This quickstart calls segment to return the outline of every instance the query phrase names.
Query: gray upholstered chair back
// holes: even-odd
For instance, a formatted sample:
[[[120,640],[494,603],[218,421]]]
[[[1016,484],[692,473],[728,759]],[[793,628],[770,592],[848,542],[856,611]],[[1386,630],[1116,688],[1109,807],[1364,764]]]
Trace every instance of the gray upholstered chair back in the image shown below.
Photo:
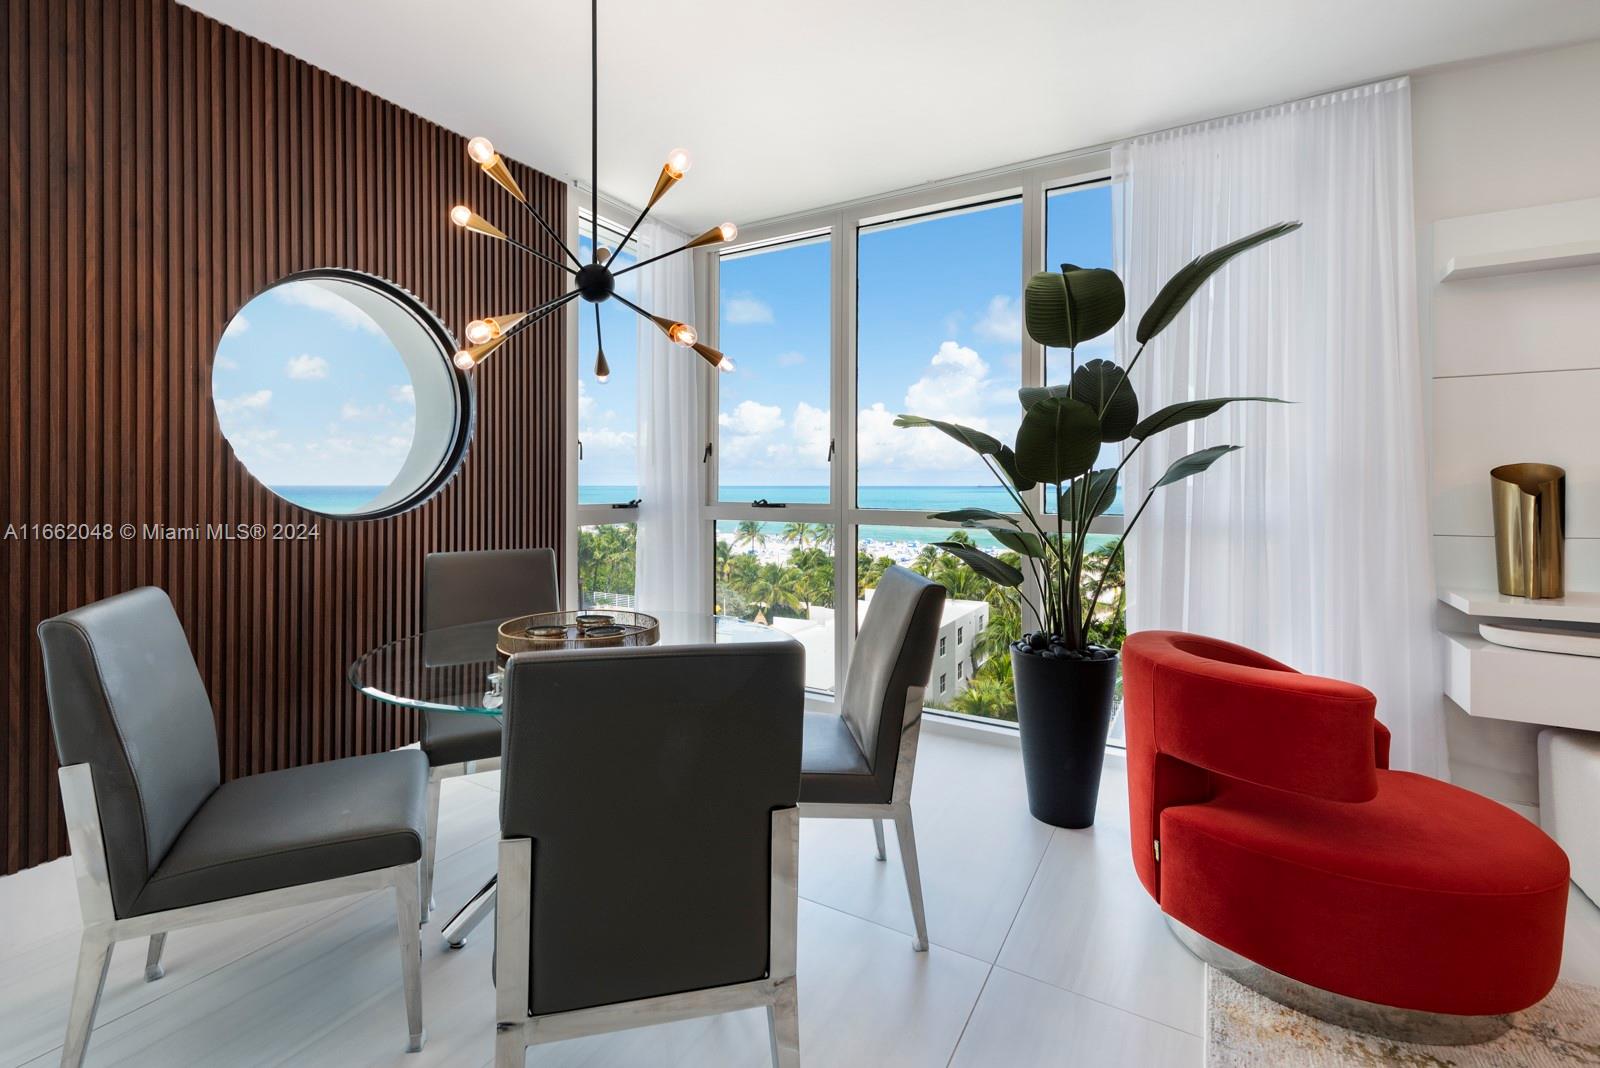
[[[886,788],[892,785],[909,689],[926,686],[932,666],[946,593],[944,588],[903,567],[895,566],[885,571],[875,589],[854,646],[841,702],[841,713],[874,774]]]
[[[145,586],[62,614],[39,624],[52,729],[62,765],[89,764],[103,828],[114,905],[119,916],[132,915],[134,901],[183,828],[221,782],[212,708],[183,630],[167,595],[160,589]]]
[[[799,788],[804,672],[803,649],[795,642],[520,653],[507,666],[501,812],[503,836],[533,839],[529,1011],[543,1014],[737,983],[763,977],[768,967],[772,810],[796,805]]]
[[[424,562],[423,629],[430,630],[502,617],[560,610],[560,599],[555,552],[548,548],[429,553]]]

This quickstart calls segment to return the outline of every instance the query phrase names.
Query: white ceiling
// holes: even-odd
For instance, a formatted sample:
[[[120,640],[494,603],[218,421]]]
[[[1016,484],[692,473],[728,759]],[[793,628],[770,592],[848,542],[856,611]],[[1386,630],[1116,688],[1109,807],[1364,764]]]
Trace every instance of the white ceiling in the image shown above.
[[[1600,37],[1600,3],[1588,0],[883,0],[604,0],[600,5],[600,189],[624,201],[643,202],[667,151],[682,144],[694,153],[694,170],[659,208],[665,218],[698,229],[726,218],[747,222],[1072,150],[1143,132],[1437,64]],[[577,0],[185,0],[193,7],[456,131],[489,136],[503,152],[562,178],[589,175],[589,5]]]

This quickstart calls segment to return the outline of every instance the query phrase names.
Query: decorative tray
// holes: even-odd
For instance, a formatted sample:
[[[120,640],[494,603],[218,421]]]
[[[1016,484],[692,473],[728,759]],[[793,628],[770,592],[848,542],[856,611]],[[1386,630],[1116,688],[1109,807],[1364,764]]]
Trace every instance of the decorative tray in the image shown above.
[[[653,645],[659,640],[659,621],[650,615],[626,610],[607,609],[581,612],[545,612],[514,618],[502,623],[498,629],[497,650],[507,656],[520,652],[544,650]]]

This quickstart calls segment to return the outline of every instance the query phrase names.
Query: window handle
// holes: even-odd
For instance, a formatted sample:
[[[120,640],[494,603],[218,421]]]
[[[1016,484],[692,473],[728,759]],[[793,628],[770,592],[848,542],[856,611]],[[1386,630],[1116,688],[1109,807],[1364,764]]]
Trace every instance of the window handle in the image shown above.
[[[580,438],[577,443],[578,449],[578,459],[581,461],[583,458],[583,443]]]
[[[642,499],[636,498],[624,503],[613,503],[610,507],[614,509],[635,509],[639,507]]]
[[[830,442],[827,460],[830,464],[833,460],[835,455],[835,439],[830,438]]]
[[[764,498],[752,501],[752,507],[763,508],[786,508],[786,503],[773,503]]]
[[[708,442],[705,447],[702,462],[703,464],[708,463],[712,455],[713,447],[712,443]]]

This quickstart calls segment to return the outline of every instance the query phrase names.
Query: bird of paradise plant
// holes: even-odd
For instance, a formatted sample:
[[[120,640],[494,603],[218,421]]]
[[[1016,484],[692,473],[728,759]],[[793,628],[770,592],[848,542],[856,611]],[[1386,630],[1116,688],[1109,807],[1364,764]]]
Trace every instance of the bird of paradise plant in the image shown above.
[[[933,513],[930,518],[986,529],[1032,571],[1037,603],[1023,592],[1024,572],[965,541],[949,540],[936,544],[987,580],[1017,590],[1042,627],[1022,639],[1024,648],[1071,658],[1104,659],[1113,653],[1093,643],[1099,597],[1127,538],[1157,490],[1201,473],[1239,445],[1216,445],[1175,460],[1147,492],[1121,534],[1086,601],[1083,592],[1084,559],[1092,522],[1113,504],[1121,472],[1145,443],[1158,434],[1210,415],[1237,401],[1276,402],[1276,398],[1235,396],[1175,402],[1141,418],[1139,400],[1128,378],[1149,346],[1176,317],[1204,283],[1236,255],[1298,229],[1300,222],[1286,222],[1265,228],[1198,257],[1179,271],[1163,286],[1135,327],[1137,348],[1126,369],[1105,358],[1077,363],[1076,346],[1110,331],[1125,314],[1124,286],[1114,271],[1063,264],[1060,272],[1039,272],[1028,281],[1024,297],[1026,329],[1041,346],[1068,349],[1072,372],[1066,385],[1022,388],[1018,395],[1025,412],[1012,447],[972,427],[910,414],[899,415],[896,426],[938,429],[979,455],[1016,504],[1016,516],[978,507]],[[1122,443],[1122,459],[1113,467],[1093,469],[1103,444]],[[1036,512],[1028,496],[1040,484],[1055,506],[1053,516]]]

